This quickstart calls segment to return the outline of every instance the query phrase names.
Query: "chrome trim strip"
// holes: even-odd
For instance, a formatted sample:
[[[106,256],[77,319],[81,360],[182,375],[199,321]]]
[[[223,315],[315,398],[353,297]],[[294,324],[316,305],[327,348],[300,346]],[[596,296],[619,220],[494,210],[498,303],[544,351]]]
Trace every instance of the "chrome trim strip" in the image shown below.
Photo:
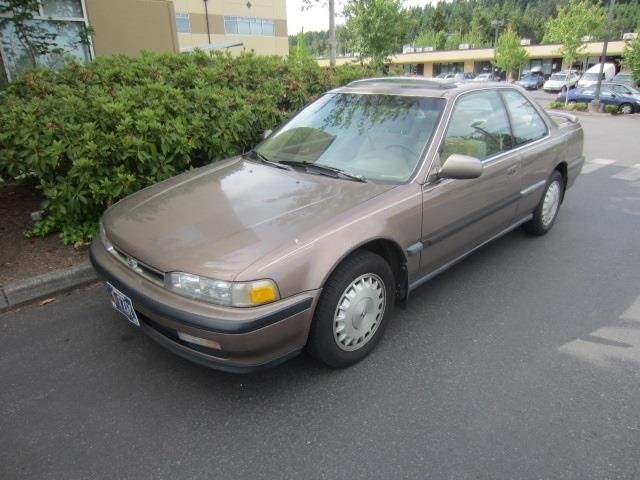
[[[158,285],[164,286],[164,281],[165,273],[138,260],[112,245],[112,249],[108,251],[121,263],[131,270],[150,281]],[[158,275],[155,277],[152,275]]]
[[[413,282],[409,286],[409,291],[413,290],[430,280],[436,276],[462,260],[474,252],[492,241],[497,239],[513,230],[522,224],[533,218],[533,214],[528,214],[527,216],[514,223],[504,230],[495,235],[451,261]]]
[[[546,180],[542,180],[520,191],[520,195],[523,197],[535,191],[544,187],[546,183]]]

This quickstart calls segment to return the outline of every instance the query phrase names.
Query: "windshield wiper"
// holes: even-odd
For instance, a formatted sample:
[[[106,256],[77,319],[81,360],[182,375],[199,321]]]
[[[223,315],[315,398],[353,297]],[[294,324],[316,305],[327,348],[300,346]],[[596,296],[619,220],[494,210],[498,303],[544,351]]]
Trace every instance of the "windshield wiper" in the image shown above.
[[[310,169],[314,169],[318,171],[318,173],[336,178],[342,177],[356,181],[366,183],[367,179],[363,176],[356,174],[350,173],[339,168],[326,165],[312,163],[308,162],[291,160],[283,160],[278,163],[291,166],[299,166],[308,170]]]
[[[287,170],[291,170],[291,167],[287,166],[282,163],[271,160],[267,158],[262,154],[254,150],[251,150],[243,155],[244,158],[250,158],[248,155],[253,154],[257,160],[264,164],[265,164],[281,169]]]

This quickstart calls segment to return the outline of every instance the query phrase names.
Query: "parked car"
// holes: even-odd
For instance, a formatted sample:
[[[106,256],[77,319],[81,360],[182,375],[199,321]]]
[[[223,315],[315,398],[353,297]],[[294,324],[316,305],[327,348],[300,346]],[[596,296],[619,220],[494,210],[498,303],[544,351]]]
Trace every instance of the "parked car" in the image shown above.
[[[613,82],[620,84],[626,85],[630,87],[636,87],[636,85],[633,79],[633,76],[631,72],[620,71],[613,79]]]
[[[474,80],[475,78],[475,74],[466,72],[464,73],[456,73],[454,76],[454,81],[458,83],[461,83]]]
[[[542,88],[546,92],[558,92],[567,90],[575,87],[579,80],[579,75],[574,71],[565,71],[551,74],[550,78],[544,83]]]
[[[541,72],[537,72],[524,74],[521,79],[515,82],[518,85],[528,90],[536,90],[541,87],[542,87],[545,82],[544,76]]]
[[[99,236],[92,242],[90,259],[107,282],[112,306],[167,349],[196,362],[236,373],[276,364],[307,348],[312,355],[331,366],[343,367],[363,359],[378,343],[397,305],[404,305],[419,286],[484,245],[521,225],[530,233],[542,236],[552,228],[567,190],[573,184],[583,164],[583,131],[575,116],[566,113],[558,124],[519,87],[467,83],[458,85],[417,78],[387,78],[356,81],[322,95],[246,154],[190,171],[133,194],[108,209],[101,219]]]
[[[577,84],[577,88],[585,88],[597,83],[600,70],[600,64],[597,64],[586,70],[579,80]],[[606,82],[610,81],[614,78],[616,71],[615,64],[611,63],[604,63],[602,75],[602,81]]]
[[[490,82],[499,81],[500,79],[499,77],[491,73],[481,73],[476,76],[473,80],[475,82]]]
[[[608,83],[601,83],[600,99],[601,103],[607,105],[614,105],[618,107],[618,111],[623,114],[627,114],[640,112],[640,92],[624,85]],[[595,96],[596,84],[585,88],[577,88],[568,92],[568,103],[589,103],[594,100]],[[558,101],[565,101],[565,94],[561,92],[558,96]]]

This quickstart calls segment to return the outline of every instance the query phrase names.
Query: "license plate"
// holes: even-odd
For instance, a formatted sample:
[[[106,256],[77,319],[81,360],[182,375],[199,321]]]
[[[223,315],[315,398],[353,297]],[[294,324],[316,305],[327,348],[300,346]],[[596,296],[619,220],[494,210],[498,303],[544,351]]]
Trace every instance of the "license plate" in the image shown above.
[[[111,298],[111,303],[114,309],[122,314],[127,318],[129,322],[139,327],[140,323],[135,312],[131,299],[114,287],[114,286],[107,282],[106,285]]]

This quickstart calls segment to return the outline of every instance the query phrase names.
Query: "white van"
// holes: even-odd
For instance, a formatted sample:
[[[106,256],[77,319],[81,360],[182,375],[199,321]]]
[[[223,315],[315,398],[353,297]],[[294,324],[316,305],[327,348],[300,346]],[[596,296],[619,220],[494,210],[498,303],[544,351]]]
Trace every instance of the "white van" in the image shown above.
[[[578,82],[577,87],[582,88],[590,86],[598,82],[598,76],[600,69],[600,64],[597,64],[586,70]],[[604,63],[602,81],[611,81],[615,75],[616,71],[615,64],[611,63]]]

